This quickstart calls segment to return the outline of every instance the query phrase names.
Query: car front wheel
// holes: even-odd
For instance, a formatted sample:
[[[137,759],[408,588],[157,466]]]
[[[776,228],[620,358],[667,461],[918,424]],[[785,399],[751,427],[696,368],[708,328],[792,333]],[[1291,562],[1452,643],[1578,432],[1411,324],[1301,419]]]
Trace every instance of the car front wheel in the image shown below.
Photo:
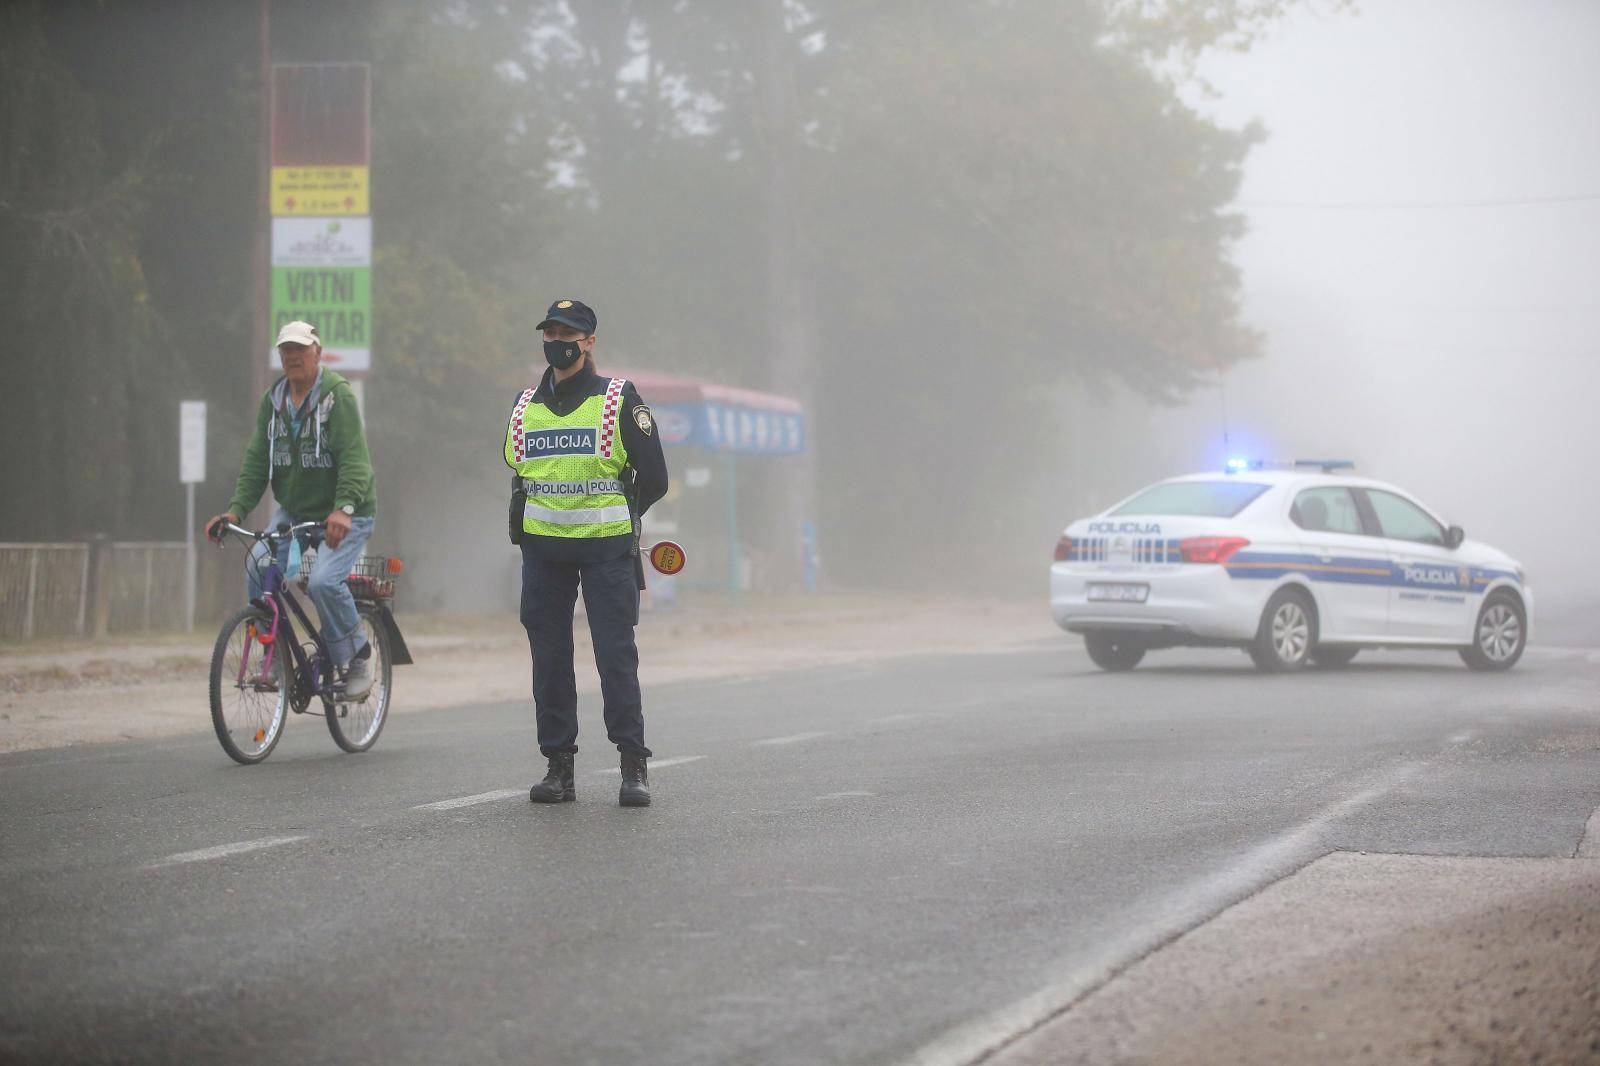
[[[1306,594],[1294,588],[1284,588],[1274,594],[1264,609],[1255,638],[1247,650],[1257,667],[1264,672],[1292,672],[1302,670],[1316,641],[1316,611]]]
[[[1502,671],[1511,668],[1520,658],[1525,648],[1527,631],[1526,616],[1521,603],[1509,593],[1497,592],[1488,597],[1479,612],[1473,635],[1473,644],[1460,650],[1460,656],[1470,668],[1483,671]]]
[[[1099,633],[1085,634],[1085,644],[1088,655],[1096,665],[1108,671],[1124,671],[1134,669],[1143,658],[1147,649],[1143,644],[1132,638]]]

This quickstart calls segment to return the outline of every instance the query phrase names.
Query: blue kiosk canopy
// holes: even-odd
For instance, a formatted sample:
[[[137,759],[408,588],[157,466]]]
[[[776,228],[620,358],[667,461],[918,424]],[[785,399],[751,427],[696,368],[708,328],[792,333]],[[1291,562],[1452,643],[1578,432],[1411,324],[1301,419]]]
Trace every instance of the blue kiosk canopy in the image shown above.
[[[806,451],[806,414],[802,403],[788,397],[659,374],[612,371],[613,376],[624,376],[633,382],[654,415],[664,445],[694,444],[716,452],[739,454],[797,455]]]

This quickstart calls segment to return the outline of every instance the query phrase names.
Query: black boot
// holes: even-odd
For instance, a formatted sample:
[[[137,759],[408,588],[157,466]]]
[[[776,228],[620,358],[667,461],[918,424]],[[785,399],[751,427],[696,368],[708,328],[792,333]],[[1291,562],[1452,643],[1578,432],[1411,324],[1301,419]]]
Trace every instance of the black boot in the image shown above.
[[[574,756],[569,753],[564,754],[553,754],[548,756],[548,770],[545,778],[530,789],[530,801],[538,803],[555,803],[575,800],[574,765]]]
[[[627,807],[651,805],[651,798],[648,782],[647,758],[645,756],[623,753],[621,757],[621,785],[619,795],[619,805]]]

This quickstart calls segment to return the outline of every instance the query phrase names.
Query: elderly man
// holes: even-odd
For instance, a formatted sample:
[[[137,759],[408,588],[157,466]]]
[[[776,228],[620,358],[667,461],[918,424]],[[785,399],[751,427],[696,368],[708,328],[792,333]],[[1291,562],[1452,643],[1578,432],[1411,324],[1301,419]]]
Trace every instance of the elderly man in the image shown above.
[[[372,467],[356,400],[348,380],[321,365],[322,348],[314,326],[297,320],[282,327],[276,343],[285,373],[261,399],[253,438],[249,441],[229,509],[206,522],[207,536],[220,537],[222,522],[238,523],[258,503],[269,482],[278,506],[271,525],[317,521],[325,522],[325,546],[318,554],[307,584],[331,658],[342,673],[344,698],[363,698],[372,687],[371,649],[361,632],[357,608],[345,580],[373,531],[376,498]],[[266,562],[266,550],[258,545],[246,570],[251,598],[261,593],[259,574]]]

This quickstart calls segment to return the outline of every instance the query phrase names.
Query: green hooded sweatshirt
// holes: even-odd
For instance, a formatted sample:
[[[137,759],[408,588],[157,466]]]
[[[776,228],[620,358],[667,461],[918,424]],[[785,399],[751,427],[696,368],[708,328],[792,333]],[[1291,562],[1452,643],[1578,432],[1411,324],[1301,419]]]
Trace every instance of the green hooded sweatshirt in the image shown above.
[[[321,520],[338,507],[352,505],[356,517],[374,516],[376,499],[373,471],[356,400],[348,380],[324,366],[307,400],[297,435],[289,413],[293,405],[286,378],[280,378],[260,401],[254,435],[249,443],[228,511],[242,517],[256,506],[270,481],[277,502],[296,522]]]

